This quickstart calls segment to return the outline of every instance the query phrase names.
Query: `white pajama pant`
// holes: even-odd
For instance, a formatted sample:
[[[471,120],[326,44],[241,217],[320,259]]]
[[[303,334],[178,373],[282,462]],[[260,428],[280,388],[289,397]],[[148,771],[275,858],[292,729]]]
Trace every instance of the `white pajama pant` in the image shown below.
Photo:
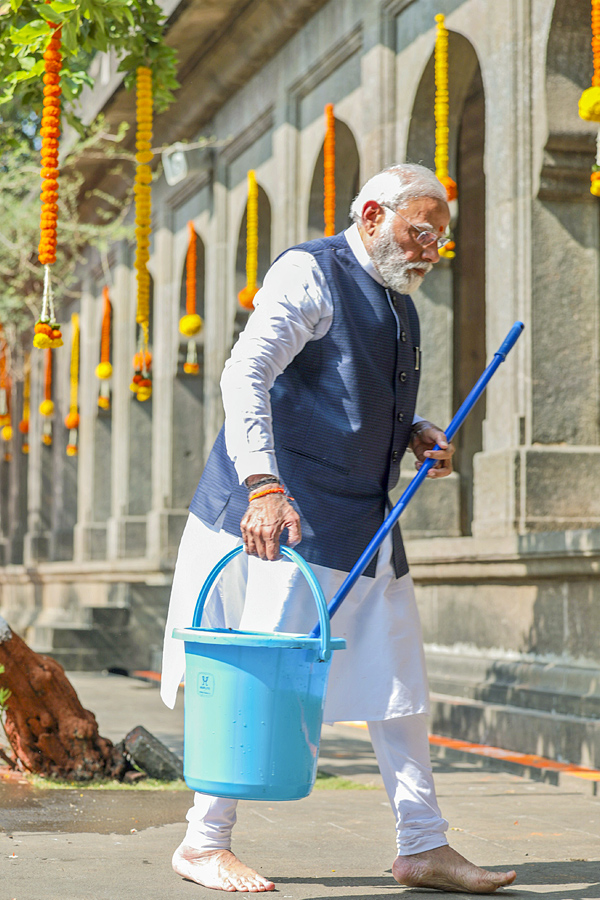
[[[442,817],[436,799],[429,753],[426,715],[416,714],[368,722],[369,733],[396,821],[398,851],[400,855],[408,855],[434,849],[448,843],[445,834],[448,824]],[[188,826],[184,844],[200,851],[231,848],[232,829],[236,821],[238,800],[196,793],[193,805],[187,814]]]

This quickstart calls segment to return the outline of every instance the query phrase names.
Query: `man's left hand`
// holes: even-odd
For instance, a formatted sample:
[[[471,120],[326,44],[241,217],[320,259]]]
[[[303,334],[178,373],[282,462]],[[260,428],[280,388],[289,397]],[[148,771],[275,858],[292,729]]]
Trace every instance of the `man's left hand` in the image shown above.
[[[424,461],[429,458],[437,460],[436,464],[427,473],[427,478],[438,478],[448,476],[453,471],[452,458],[455,451],[454,445],[448,441],[443,431],[430,422],[424,420],[416,423],[413,427],[409,445],[417,459],[415,466],[420,469]],[[432,450],[437,443],[439,449]]]

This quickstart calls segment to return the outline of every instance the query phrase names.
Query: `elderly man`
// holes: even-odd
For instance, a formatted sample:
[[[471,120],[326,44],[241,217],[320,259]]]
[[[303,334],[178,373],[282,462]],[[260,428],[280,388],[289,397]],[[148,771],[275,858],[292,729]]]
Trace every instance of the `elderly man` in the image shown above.
[[[352,227],[338,235],[309,242],[287,251],[273,264],[255,301],[256,308],[225,367],[221,384],[226,418],[201,477],[179,552],[166,631],[161,696],[171,708],[183,669],[183,643],[169,638],[174,626],[188,626],[200,587],[216,560],[243,541],[246,552],[236,570],[229,566],[205,614],[205,624],[254,630],[309,631],[316,619],[313,598],[296,566],[278,556],[280,536],[295,545],[312,566],[329,600],[383,520],[405,450],[410,446],[420,465],[427,456],[437,460],[428,477],[437,478],[450,474],[453,448],[438,428],[415,414],[421,357],[418,317],[410,295],[437,261],[449,221],[445,190],[430,170],[416,165],[397,165],[369,179],[351,206]],[[428,694],[420,625],[400,532],[396,525],[336,615],[334,632],[347,640],[347,649],[334,654],[324,715],[325,722],[365,719],[397,824],[398,854],[391,871],[399,884],[487,894],[513,881],[516,873],[493,873],[476,867],[448,846],[432,779],[427,732]],[[173,867],[178,874],[208,887],[231,891],[272,891],[274,884],[238,860],[230,850],[237,801],[196,794],[184,843],[174,852]]]

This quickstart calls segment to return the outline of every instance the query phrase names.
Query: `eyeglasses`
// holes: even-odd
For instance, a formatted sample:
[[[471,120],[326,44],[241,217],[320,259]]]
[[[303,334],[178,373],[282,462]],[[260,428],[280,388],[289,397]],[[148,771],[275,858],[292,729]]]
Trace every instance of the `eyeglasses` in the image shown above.
[[[438,249],[443,247],[451,241],[451,235],[447,234],[440,237],[433,232],[426,229],[421,229],[409,221],[396,210],[386,204],[380,204],[402,219],[412,229],[416,232],[415,241],[423,247],[428,247],[437,244]]]

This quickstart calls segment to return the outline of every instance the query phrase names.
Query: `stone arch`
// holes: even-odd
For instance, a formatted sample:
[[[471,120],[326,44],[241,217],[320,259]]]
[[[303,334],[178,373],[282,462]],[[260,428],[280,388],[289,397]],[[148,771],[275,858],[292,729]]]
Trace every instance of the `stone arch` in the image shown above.
[[[258,255],[257,284],[260,286],[271,263],[271,205],[267,194],[259,183],[258,188]],[[234,283],[236,298],[236,311],[234,325],[233,344],[247,323],[249,311],[242,308],[237,301],[237,295],[243,288],[246,282],[246,242],[247,220],[247,204],[246,204],[238,233],[237,247],[235,261],[235,274]]]
[[[337,233],[350,225],[349,212],[350,206],[360,187],[360,161],[357,143],[351,130],[344,122],[335,118],[335,172],[336,196],[335,229]],[[320,149],[313,172],[309,198],[307,220],[307,240],[322,237],[324,232],[324,143]]]
[[[463,35],[449,31],[449,130],[449,170],[459,185],[458,213],[454,215],[452,224],[457,246],[455,260],[441,261],[425,280],[418,303],[422,325],[422,341],[425,360],[443,361],[441,366],[425,366],[423,374],[422,409],[433,419],[430,409],[435,409],[435,422],[447,423],[485,367],[485,177],[484,173],[485,99],[483,82],[478,59],[472,44]],[[461,534],[470,534],[473,514],[473,456],[482,449],[482,434],[485,406],[485,396],[477,405],[455,439],[456,451],[455,466],[459,479],[455,524]],[[434,167],[434,60],[432,54],[426,65],[416,94],[407,147],[407,160]]]
[[[198,374],[185,374],[183,367],[187,357],[188,340],[178,331],[177,375],[173,383],[173,444],[171,469],[172,507],[183,510],[188,506],[197,483],[198,473],[204,467],[204,329],[195,338],[199,370]],[[204,320],[205,312],[205,245],[200,236],[196,233],[196,311]],[[184,256],[180,281],[179,306],[178,318],[186,314],[186,256]]]

